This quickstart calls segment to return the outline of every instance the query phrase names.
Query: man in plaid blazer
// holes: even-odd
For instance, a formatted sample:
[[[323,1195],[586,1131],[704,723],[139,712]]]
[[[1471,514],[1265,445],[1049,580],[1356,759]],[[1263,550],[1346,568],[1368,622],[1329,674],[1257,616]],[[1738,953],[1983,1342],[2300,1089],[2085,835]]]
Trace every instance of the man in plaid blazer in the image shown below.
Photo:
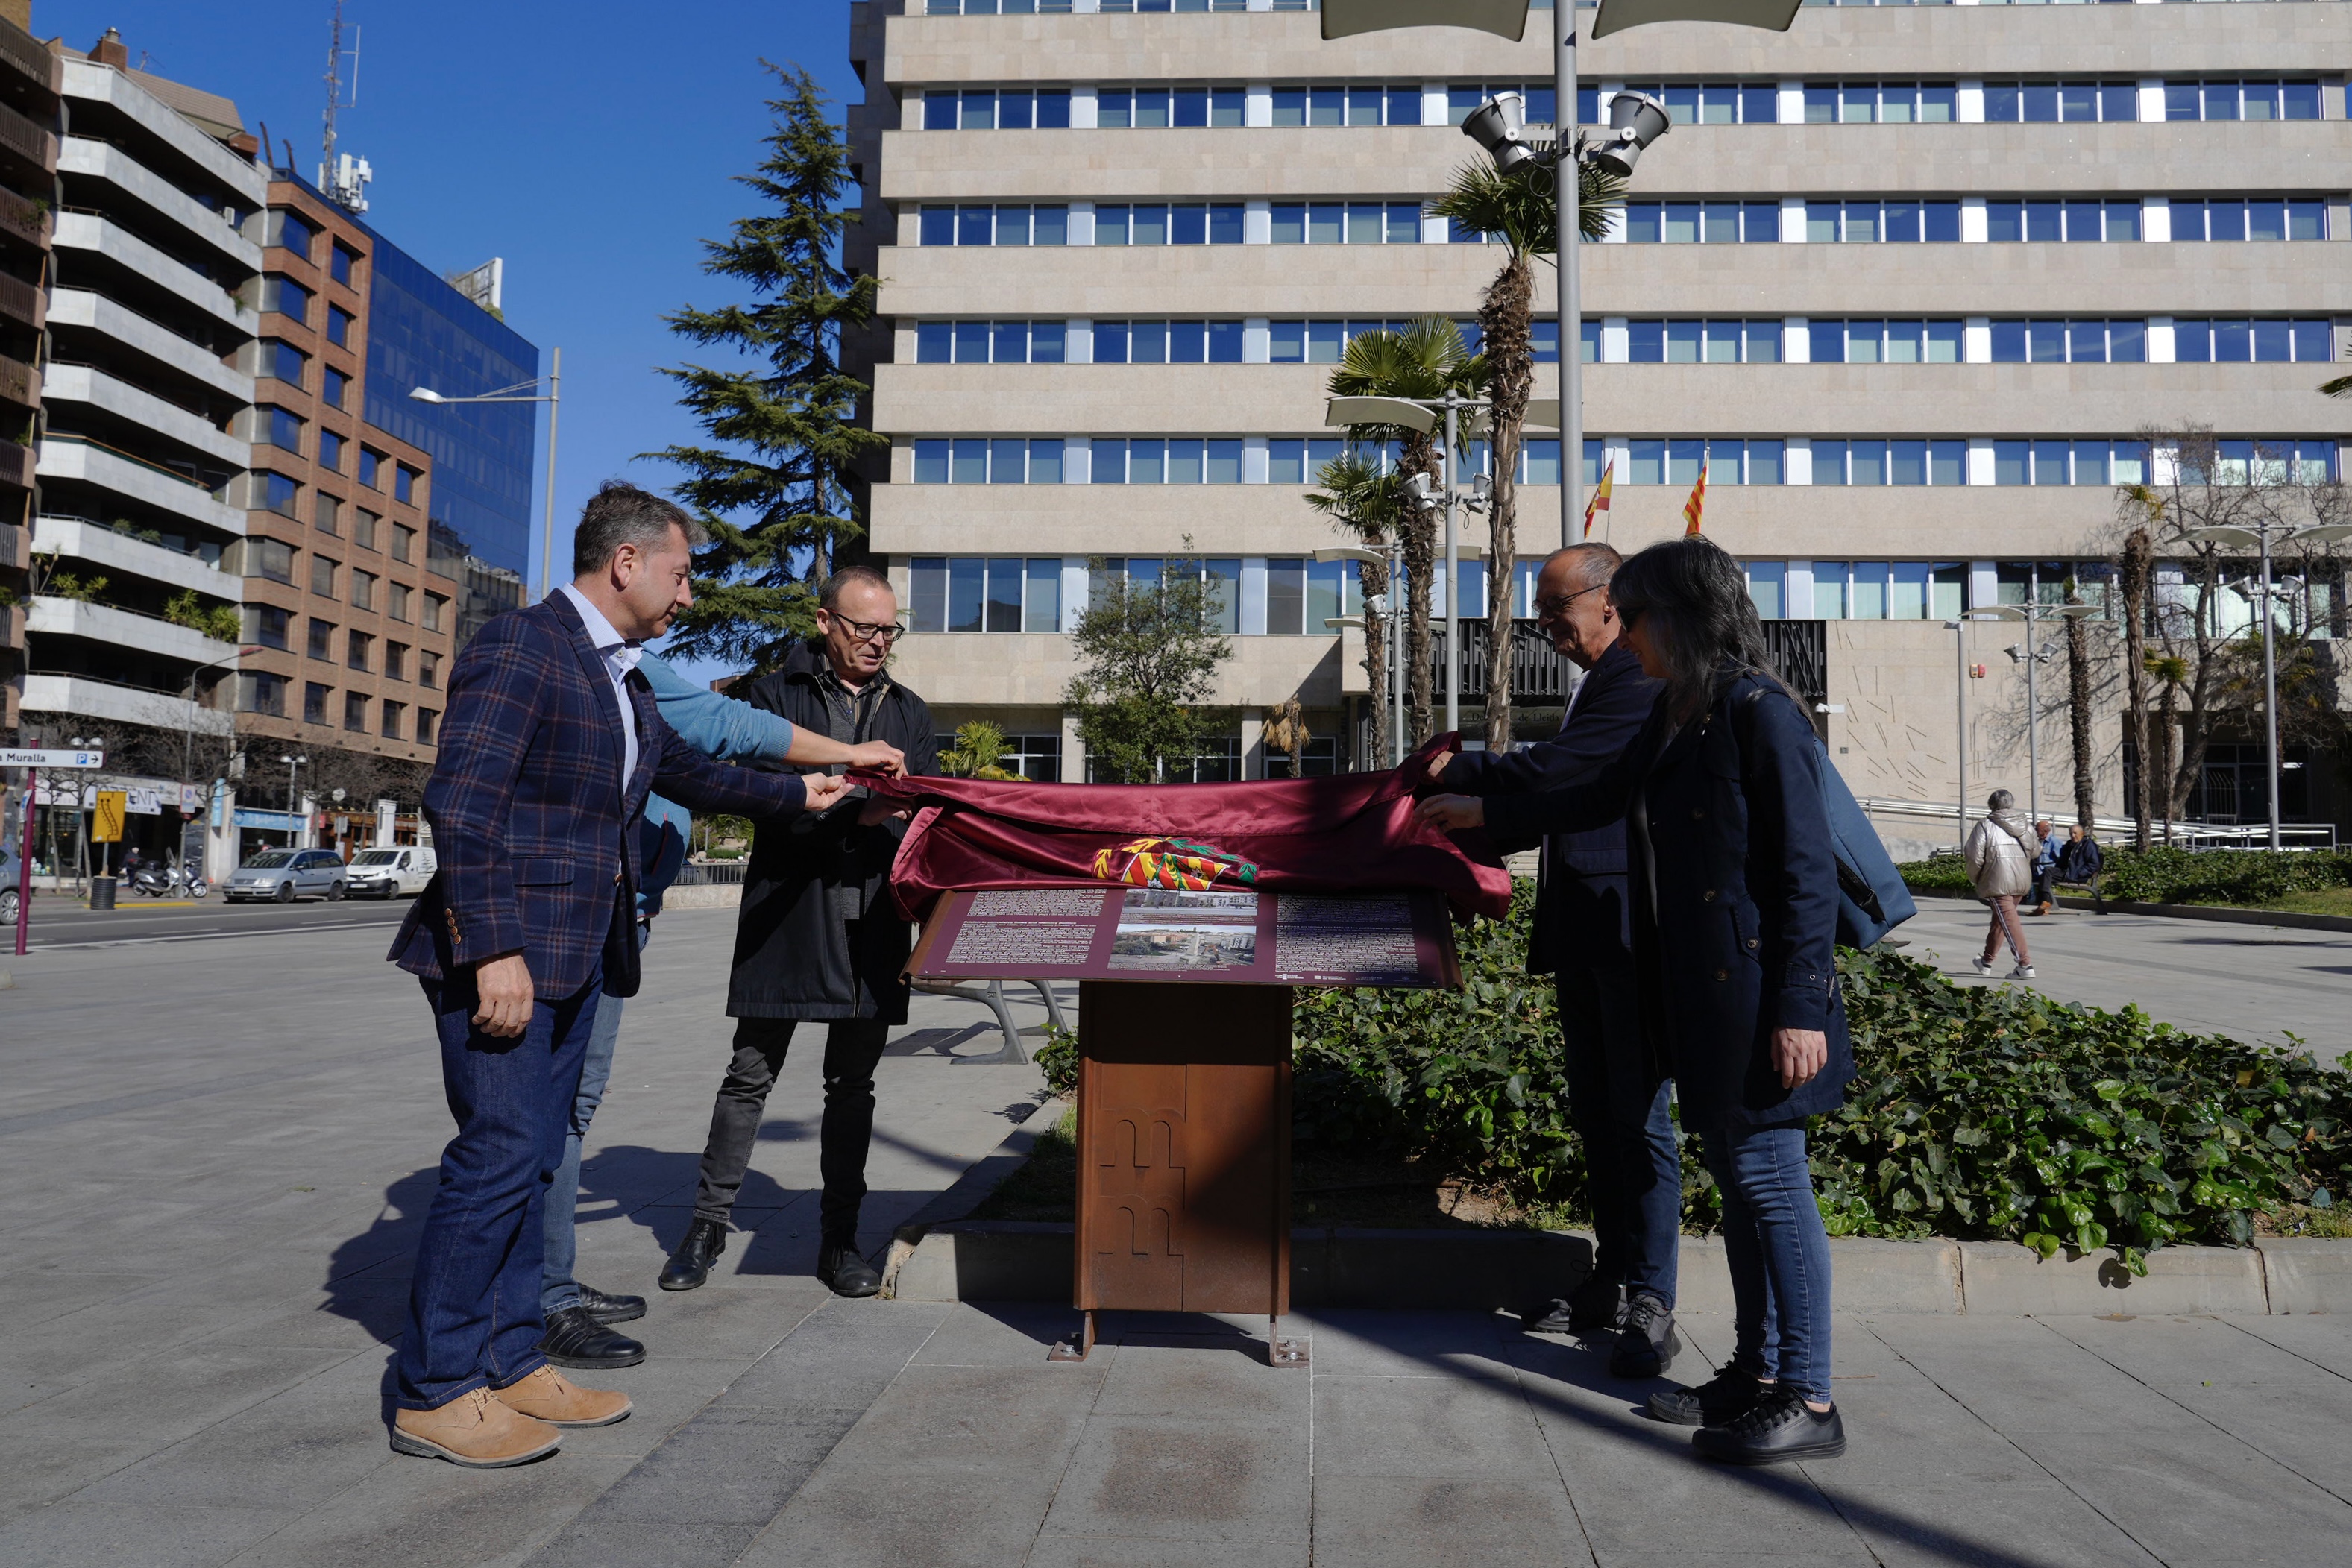
[[[575,580],[538,605],[492,619],[453,664],[436,764],[425,795],[439,869],[404,922],[388,957],[419,977],[436,1021],[446,1094],[459,1130],[446,1150],[414,1270],[407,1328],[397,1356],[394,1448],[484,1468],[520,1463],[554,1450],[562,1427],[609,1425],[630,1413],[625,1396],[572,1385],[540,1352],[544,1194],[559,1162],[598,995],[630,996],[637,989],[635,825],[652,789],[696,809],[771,818],[824,807],[845,789],[842,779],[736,769],[713,763],[670,731],[636,665],[637,649],[689,603],[689,555],[701,532],[679,507],[617,481],[589,502],[574,538]]]

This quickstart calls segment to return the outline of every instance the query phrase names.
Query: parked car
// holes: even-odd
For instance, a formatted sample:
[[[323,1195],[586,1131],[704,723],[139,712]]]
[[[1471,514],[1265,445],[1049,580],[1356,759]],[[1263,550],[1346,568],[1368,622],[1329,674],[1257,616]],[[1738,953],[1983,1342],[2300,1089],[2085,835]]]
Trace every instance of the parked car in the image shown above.
[[[353,896],[369,896],[387,899],[421,894],[438,867],[434,850],[420,846],[368,849],[356,854],[346,869],[349,893]]]
[[[20,879],[21,862],[18,854],[0,847],[0,926],[13,926],[19,918]]]
[[[225,901],[268,898],[282,904],[314,894],[331,902],[343,898],[347,885],[347,871],[340,856],[331,850],[276,850],[258,854],[240,867],[221,888]]]

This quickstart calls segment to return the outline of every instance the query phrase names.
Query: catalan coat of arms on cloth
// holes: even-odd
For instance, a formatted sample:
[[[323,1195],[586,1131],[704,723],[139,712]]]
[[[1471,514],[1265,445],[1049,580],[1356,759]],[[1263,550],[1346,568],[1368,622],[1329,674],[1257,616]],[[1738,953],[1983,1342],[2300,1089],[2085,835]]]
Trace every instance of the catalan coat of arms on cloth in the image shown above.
[[[1256,883],[1259,867],[1239,856],[1207,844],[1173,837],[1147,837],[1097,852],[1093,862],[1095,876],[1106,881],[1184,891],[1205,891],[1223,880],[1248,885]]]

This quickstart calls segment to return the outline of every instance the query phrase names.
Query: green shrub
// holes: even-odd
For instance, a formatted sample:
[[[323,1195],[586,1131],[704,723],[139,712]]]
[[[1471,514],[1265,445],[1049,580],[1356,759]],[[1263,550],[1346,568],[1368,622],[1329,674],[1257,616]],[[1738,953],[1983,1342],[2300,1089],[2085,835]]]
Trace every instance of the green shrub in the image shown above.
[[[1069,1030],[1048,1024],[1046,1041],[1033,1051],[1032,1059],[1041,1070],[1047,1090],[1057,1096],[1075,1092],[1077,1072],[1076,1036]]]
[[[1833,1235],[2013,1239],[2050,1252],[2115,1248],[2137,1269],[2145,1251],[2172,1242],[2247,1243],[2257,1216],[2289,1204],[2326,1210],[2344,1183],[2352,1081],[2297,1055],[2176,1030],[2132,1009],[2112,1014],[2014,988],[1957,988],[1927,966],[1892,953],[1840,952],[1858,1071],[1844,1107],[1814,1121],[1811,1158],[1824,1218]],[[1500,1188],[1521,1204],[1580,1207],[1584,1155],[1567,1116],[1565,1068],[1549,981],[1524,974],[1525,883],[1508,922],[1475,921],[1458,931],[1466,986],[1461,992],[1340,991],[1307,994],[1297,1007],[1297,1135],[1413,1158],[1442,1174]],[[1685,1225],[1708,1229],[1719,1216],[1719,1198],[1691,1150],[1685,1156]]]
[[[1958,894],[1966,894],[1972,892],[1964,863],[1958,857],[1948,855],[1932,860],[1902,863],[1898,869],[1906,885],[1916,892]]]
[[[2129,849],[2104,847],[2104,868],[2098,886],[2110,898],[2150,903],[2262,905],[2293,894],[2352,885],[2352,851],[2272,852],[2266,850],[2189,852],[2173,848],[2153,848],[2144,854]],[[1899,869],[1906,883],[1916,891],[1966,894],[1970,890],[1961,861],[1949,857],[1905,863]]]

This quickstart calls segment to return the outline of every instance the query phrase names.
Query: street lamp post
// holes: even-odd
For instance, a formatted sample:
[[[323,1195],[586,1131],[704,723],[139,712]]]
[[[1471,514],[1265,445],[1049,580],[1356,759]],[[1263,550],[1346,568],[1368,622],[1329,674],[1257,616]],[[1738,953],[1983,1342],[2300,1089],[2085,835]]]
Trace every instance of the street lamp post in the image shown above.
[[[2024,664],[2027,681],[2029,768],[2029,815],[2038,821],[2038,690],[2035,667],[2053,658],[2058,644],[2035,645],[2033,639],[2039,625],[2048,619],[2079,620],[2095,613],[2095,607],[2088,605],[2045,605],[2040,602],[2038,574],[2029,588],[2029,597],[2025,606],[1998,605],[1978,612],[1979,618],[2022,622],[2027,625],[2028,642],[2005,650],[2013,662]]]
[[[538,594],[542,598],[553,590],[551,563],[558,420],[560,410],[561,347],[551,349],[548,394],[523,393],[522,389],[536,387],[541,378],[533,378],[482,395],[449,396],[423,386],[413,387],[408,395],[413,400],[434,404],[545,402],[550,405],[550,432],[542,545],[542,573]]]
[[[186,716],[184,732],[184,758],[180,781],[184,786],[191,781],[193,741],[196,703],[195,691],[199,676],[205,671],[230,664],[239,657],[264,652],[258,645],[239,646],[234,654],[196,667],[190,674],[186,695]]]
[[[1402,570],[1400,543],[1392,538],[1386,552],[1358,546],[1328,547],[1316,550],[1314,558],[1319,563],[1344,561],[1386,566],[1388,589],[1380,596],[1367,596],[1367,608],[1381,616],[1389,657],[1384,661],[1388,691],[1371,693],[1372,700],[1390,709],[1389,735],[1391,767],[1402,761],[1402,689],[1398,662],[1401,641],[1400,621],[1394,611],[1397,580]],[[1325,619],[1327,628],[1337,631],[1348,626],[1365,627],[1364,617],[1342,615]]]
[[[300,837],[300,831],[290,826],[299,810],[296,779],[299,767],[307,764],[309,758],[302,755],[281,755],[279,760],[289,766],[289,803],[287,810],[289,822],[289,849],[299,847],[293,841]]]
[[[2279,593],[2272,580],[2273,541],[2301,540],[2307,543],[2331,543],[2352,537],[2352,525],[2293,525],[2264,519],[2253,523],[2196,528],[2185,530],[2185,537],[2195,541],[2238,548],[2255,547],[2259,553],[2259,580],[2245,590],[2261,621],[2264,679],[2265,766],[2268,800],[2268,843],[2273,852],[2281,850],[2280,760],[2273,631],[2274,601]]]

